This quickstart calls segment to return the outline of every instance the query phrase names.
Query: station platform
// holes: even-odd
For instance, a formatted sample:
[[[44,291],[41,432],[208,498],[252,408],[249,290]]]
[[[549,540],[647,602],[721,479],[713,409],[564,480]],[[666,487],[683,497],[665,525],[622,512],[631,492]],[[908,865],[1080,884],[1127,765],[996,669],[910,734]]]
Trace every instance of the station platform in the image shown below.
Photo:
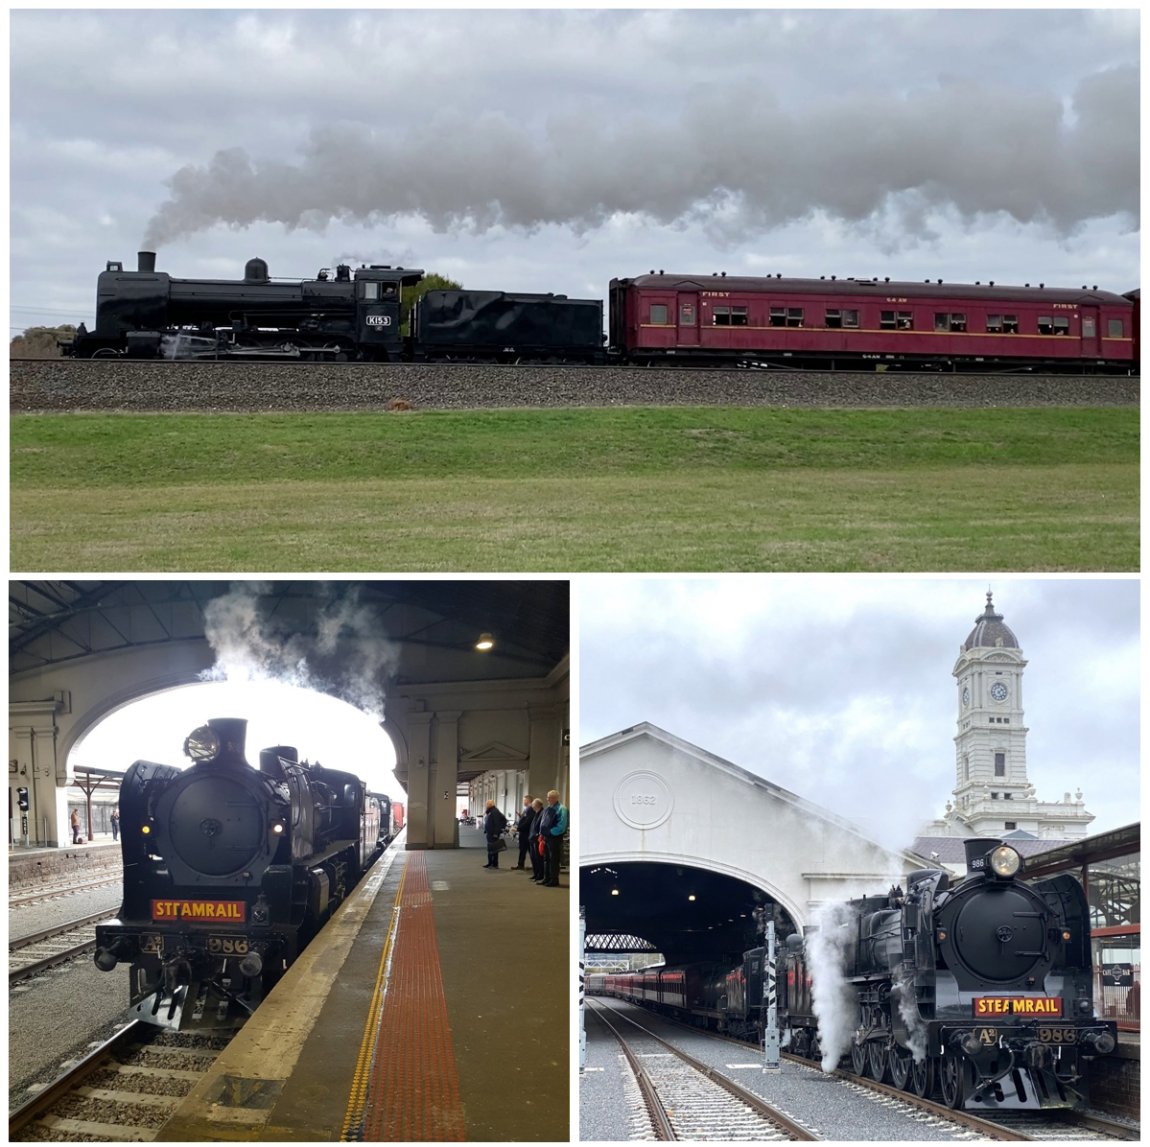
[[[294,965],[156,1136],[161,1141],[570,1141],[570,1023],[572,996],[569,893],[565,874],[558,889],[533,884],[529,872],[511,868],[517,853],[512,839],[497,871],[486,869],[485,841],[478,830],[461,825],[459,850],[404,851],[402,834]]]

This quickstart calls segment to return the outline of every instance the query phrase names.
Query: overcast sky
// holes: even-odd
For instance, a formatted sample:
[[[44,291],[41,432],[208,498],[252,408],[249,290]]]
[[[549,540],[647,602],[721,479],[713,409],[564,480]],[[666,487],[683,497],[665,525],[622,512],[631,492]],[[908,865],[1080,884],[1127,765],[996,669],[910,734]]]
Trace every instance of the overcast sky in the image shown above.
[[[395,11],[335,12],[201,10],[174,11],[30,10],[11,14],[11,325],[93,321],[96,276],[110,258],[133,268],[142,244],[158,249],[158,268],[179,277],[240,278],[246,259],[262,256],[274,277],[308,277],[340,261],[424,266],[474,287],[553,291],[602,299],[610,278],[652,270],[1097,285],[1120,293],[1138,285],[1138,15],[1136,10]]]
[[[684,579],[613,576],[581,578],[579,594],[580,742],[585,744],[646,721],[860,824],[887,847],[908,846],[922,823],[941,815],[955,785],[956,683],[950,672],[992,589],[995,607],[1014,633],[1028,662],[1023,678],[1028,776],[1040,801],[1058,801],[1081,786],[1087,810],[1095,814],[1090,834],[1139,821],[1139,585],[1136,579],[933,579],[826,575]]]

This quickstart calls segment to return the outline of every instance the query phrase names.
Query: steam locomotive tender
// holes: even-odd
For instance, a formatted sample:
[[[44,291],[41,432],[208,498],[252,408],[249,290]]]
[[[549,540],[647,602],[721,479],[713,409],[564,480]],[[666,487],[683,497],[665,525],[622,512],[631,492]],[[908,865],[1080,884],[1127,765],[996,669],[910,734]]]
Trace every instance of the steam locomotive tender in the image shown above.
[[[185,770],[140,760],[127,769],[120,798],[124,886],[119,917],[97,926],[95,964],[103,971],[130,964],[130,1008],[137,1019],[178,1029],[233,1027],[249,1015],[382,852],[392,832],[389,799],[369,792],[354,774],[300,762],[296,749],[279,745],[261,751],[257,770],[243,756],[247,721],[229,718],[212,720],[188,736],[184,751],[193,761]]]
[[[853,1070],[928,1098],[939,1091],[952,1108],[981,1109],[1068,1107],[1081,1102],[1084,1061],[1115,1050],[1116,1025],[1094,1017],[1088,907],[1082,887],[1068,874],[1028,883],[1018,879],[1023,865],[1019,852],[999,841],[966,841],[968,875],[954,883],[946,871],[926,868],[907,877],[907,890],[849,901],[838,972],[852,999],[850,1063]],[[764,948],[749,950],[736,967],[699,965],[606,977],[605,991],[738,1036],[761,1039],[765,1018],[763,991]],[[810,944],[797,935],[787,938],[784,972],[778,976],[778,1011],[782,1047],[813,1059],[823,1056],[811,992],[821,990],[811,973]]]

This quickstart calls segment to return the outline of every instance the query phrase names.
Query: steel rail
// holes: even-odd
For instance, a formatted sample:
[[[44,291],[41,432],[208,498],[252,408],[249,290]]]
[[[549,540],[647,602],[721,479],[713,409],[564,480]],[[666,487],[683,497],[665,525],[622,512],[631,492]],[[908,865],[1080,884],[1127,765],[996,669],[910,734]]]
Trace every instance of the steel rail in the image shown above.
[[[707,1078],[747,1105],[764,1118],[777,1123],[796,1141],[817,1141],[821,1138],[771,1105],[756,1094],[744,1088],[714,1068],[693,1057],[629,1017],[620,1013],[615,1013],[634,1026]]]

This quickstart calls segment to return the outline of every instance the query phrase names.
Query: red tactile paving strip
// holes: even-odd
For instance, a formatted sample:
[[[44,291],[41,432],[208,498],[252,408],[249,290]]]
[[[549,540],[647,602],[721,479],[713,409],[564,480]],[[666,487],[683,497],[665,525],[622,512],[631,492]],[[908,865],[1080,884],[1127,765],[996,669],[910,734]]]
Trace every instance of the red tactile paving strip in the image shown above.
[[[397,900],[398,918],[378,1026],[374,1041],[362,1120],[353,1115],[344,1135],[344,1140],[410,1142],[463,1141],[467,1135],[441,973],[430,890],[424,856],[417,852],[410,854]]]

